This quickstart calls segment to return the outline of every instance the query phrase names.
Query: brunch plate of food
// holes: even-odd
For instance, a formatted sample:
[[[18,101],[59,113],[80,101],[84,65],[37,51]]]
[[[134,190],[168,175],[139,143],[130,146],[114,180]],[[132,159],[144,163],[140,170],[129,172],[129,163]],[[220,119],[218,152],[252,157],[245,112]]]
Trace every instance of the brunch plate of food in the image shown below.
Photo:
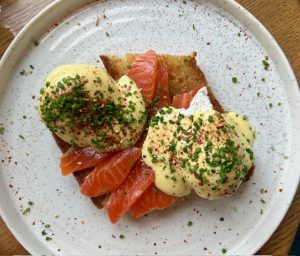
[[[288,61],[274,39],[254,17],[234,1],[199,0],[191,1],[145,1],[125,0],[97,1],[76,0],[72,1],[56,1],[40,13],[20,32],[3,57],[0,64],[0,147],[0,208],[1,216],[18,240],[31,254],[113,254],[140,255],[159,254],[164,255],[187,254],[254,254],[268,239],[282,220],[291,203],[299,182],[300,141],[297,135],[300,129],[300,100],[297,82]]]

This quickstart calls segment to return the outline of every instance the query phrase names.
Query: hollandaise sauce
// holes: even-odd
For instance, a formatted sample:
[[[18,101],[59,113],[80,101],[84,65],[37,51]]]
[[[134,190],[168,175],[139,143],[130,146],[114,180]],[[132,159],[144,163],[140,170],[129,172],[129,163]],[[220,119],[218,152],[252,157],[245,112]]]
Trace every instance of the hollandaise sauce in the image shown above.
[[[84,147],[89,146],[94,148],[99,152],[115,151],[125,149],[134,145],[140,136],[147,116],[145,109],[145,105],[141,94],[134,81],[127,76],[123,76],[117,82],[112,79],[104,69],[91,65],[78,64],[76,65],[66,65],[60,66],[52,71],[46,79],[44,87],[40,91],[40,95],[38,108],[41,118],[50,130],[55,133],[63,140],[73,145]]]
[[[170,107],[165,107],[160,110],[151,120],[147,137],[142,150],[143,158],[147,165],[151,166],[155,173],[155,184],[159,189],[168,194],[180,197],[189,194],[193,189],[198,196],[204,198],[215,199],[233,194],[245,178],[253,164],[253,157],[252,146],[254,139],[254,133],[247,120],[241,115],[231,112],[222,114],[214,110],[209,109],[188,115],[184,115],[177,109]]]

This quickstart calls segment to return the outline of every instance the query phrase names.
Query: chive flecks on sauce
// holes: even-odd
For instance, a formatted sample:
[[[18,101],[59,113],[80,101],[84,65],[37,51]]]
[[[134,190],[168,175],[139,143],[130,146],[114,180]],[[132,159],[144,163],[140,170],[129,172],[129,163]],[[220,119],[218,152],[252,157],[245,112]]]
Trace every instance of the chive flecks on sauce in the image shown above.
[[[240,132],[236,127],[244,120],[248,120],[247,116],[239,115],[233,116],[236,118],[235,123],[227,123],[226,116],[215,111],[211,111],[195,113],[192,117],[182,115],[178,110],[174,110],[174,115],[167,115],[166,108],[163,108],[151,119],[149,133],[151,137],[143,149],[147,151],[149,157],[145,161],[149,161],[149,165],[155,164],[157,159],[162,168],[167,173],[162,173],[163,180],[171,184],[170,193],[176,195],[182,193],[177,190],[178,186],[193,189],[200,196],[203,192],[209,198],[215,198],[233,193],[238,187],[247,175],[251,166],[254,157],[251,147],[247,143],[242,145],[243,141],[239,139]],[[161,152],[165,158],[163,161],[159,155]],[[155,145],[156,137],[159,137],[158,144]],[[153,152],[157,154],[158,158],[153,156]],[[164,123],[172,124],[168,127]],[[219,220],[224,222],[224,217]],[[166,128],[166,132],[161,130]],[[177,183],[172,184],[172,180]],[[243,129],[240,134],[243,135]],[[160,142],[165,139],[164,143]]]
[[[125,235],[121,234],[119,236],[120,239],[125,239]]]
[[[82,81],[80,76],[78,74],[74,77],[65,77],[62,82],[58,82],[55,86],[47,82],[45,86],[51,90],[46,92],[44,88],[40,89],[41,99],[40,112],[43,120],[51,131],[64,133],[67,129],[74,128],[85,131],[85,134],[96,134],[97,139],[92,139],[91,143],[95,145],[98,148],[102,148],[106,139],[106,134],[101,133],[101,127],[103,127],[109,123],[118,123],[124,126],[131,123],[142,122],[146,116],[142,116],[140,120],[138,120],[132,116],[136,109],[135,104],[131,102],[125,109],[123,105],[122,107],[121,101],[104,100],[103,93],[97,92],[91,97],[85,87],[86,81]],[[112,92],[113,88],[109,86],[107,91]],[[101,79],[97,78],[96,82],[101,84]]]
[[[175,182],[177,180],[175,176],[171,176],[171,179]]]

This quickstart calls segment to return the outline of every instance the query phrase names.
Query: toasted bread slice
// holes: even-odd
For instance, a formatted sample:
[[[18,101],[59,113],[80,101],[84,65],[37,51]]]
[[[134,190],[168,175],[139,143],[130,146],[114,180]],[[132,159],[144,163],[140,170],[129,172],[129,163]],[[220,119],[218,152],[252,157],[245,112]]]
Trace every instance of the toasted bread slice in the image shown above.
[[[169,84],[171,96],[189,91],[198,87],[207,85],[207,83],[204,75],[197,65],[196,60],[197,53],[193,51],[192,55],[178,56],[166,54],[158,56],[158,62],[165,61],[168,67],[169,80]],[[140,54],[127,54],[123,57],[115,56],[111,56],[101,55],[100,57],[108,73],[116,80],[117,80],[122,76],[127,73],[130,68],[132,63],[136,58]]]
[[[182,93],[187,92],[200,86],[207,86],[207,82],[203,73],[197,64],[196,58],[197,54],[196,52],[193,52],[189,55],[183,55],[179,56],[166,54],[158,56],[158,62],[165,61],[168,67],[169,80],[169,84],[171,96]],[[116,80],[118,80],[122,76],[127,73],[130,68],[132,63],[136,58],[139,54],[134,54],[130,53],[122,57],[113,55],[99,55],[108,73]],[[211,89],[212,88],[208,87],[208,95],[213,105],[214,109],[222,113],[223,112],[223,108],[213,94]]]
[[[197,65],[196,59],[197,53],[193,52],[191,55],[179,56],[164,54],[166,55],[159,55],[158,62],[165,61],[168,67],[169,81],[171,96],[187,92],[200,86],[207,86],[207,82],[203,73]],[[122,76],[127,73],[132,63],[139,54],[127,54],[123,57],[102,55],[100,57],[108,73],[117,81]],[[81,187],[85,177],[93,170],[91,168],[80,171],[72,173]],[[223,109],[216,98],[214,96],[211,89],[208,86],[208,95],[212,104],[214,109],[222,113]],[[67,151],[70,147],[70,145],[63,141],[53,133],[56,143],[63,153]],[[103,208],[106,196],[99,196],[91,199],[97,208]]]

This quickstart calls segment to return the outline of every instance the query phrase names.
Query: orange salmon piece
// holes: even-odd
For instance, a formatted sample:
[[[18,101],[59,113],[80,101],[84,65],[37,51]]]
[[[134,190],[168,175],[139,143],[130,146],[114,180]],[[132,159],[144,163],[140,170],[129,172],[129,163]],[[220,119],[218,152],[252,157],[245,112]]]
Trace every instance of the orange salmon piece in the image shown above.
[[[169,106],[171,104],[170,93],[169,84],[168,67],[166,62],[162,62],[158,65],[157,74],[157,86],[155,96],[156,94],[159,98],[158,102],[160,107],[161,108],[165,106]]]
[[[141,156],[141,149],[134,147],[118,152],[114,153],[106,163],[105,165],[97,165],[93,171],[87,176],[81,187],[81,192],[85,195],[91,197],[96,197],[113,191],[119,187],[124,181],[135,163]]]
[[[105,207],[109,216],[111,223],[115,223],[119,221],[122,217],[130,208],[136,201],[154,181],[155,177],[153,170],[149,167],[148,167],[141,159],[137,161],[124,182],[116,191],[112,192]]]
[[[163,107],[172,105],[171,104],[171,100],[170,95],[169,84],[168,67],[166,63],[167,62],[162,62],[158,64],[157,77],[157,85],[155,95],[155,99],[153,100],[157,100],[152,107],[150,112],[150,116],[153,116],[157,111]]]
[[[132,64],[130,69],[127,74],[137,85],[137,86],[141,91],[141,93],[146,104],[149,104],[153,99],[156,88],[157,72],[157,55],[155,51],[151,50],[141,55],[136,58],[136,59]]]
[[[153,183],[138,200],[131,206],[130,211],[133,217],[135,218],[139,218],[148,213],[154,210],[167,208],[173,204],[174,204],[177,198],[173,196],[168,195],[157,189]]]
[[[70,147],[62,156],[60,161],[60,165],[63,177],[64,176],[65,176],[76,171],[82,170],[88,168],[94,167],[97,165],[104,165],[107,160],[109,159],[112,154],[113,153],[104,153],[100,154],[96,152],[93,148],[89,147],[82,148],[76,147]]]
[[[189,107],[192,100],[200,88],[203,88],[201,87],[194,89],[188,92],[177,95],[176,95],[173,97],[172,106],[176,108],[183,108],[187,109]]]

